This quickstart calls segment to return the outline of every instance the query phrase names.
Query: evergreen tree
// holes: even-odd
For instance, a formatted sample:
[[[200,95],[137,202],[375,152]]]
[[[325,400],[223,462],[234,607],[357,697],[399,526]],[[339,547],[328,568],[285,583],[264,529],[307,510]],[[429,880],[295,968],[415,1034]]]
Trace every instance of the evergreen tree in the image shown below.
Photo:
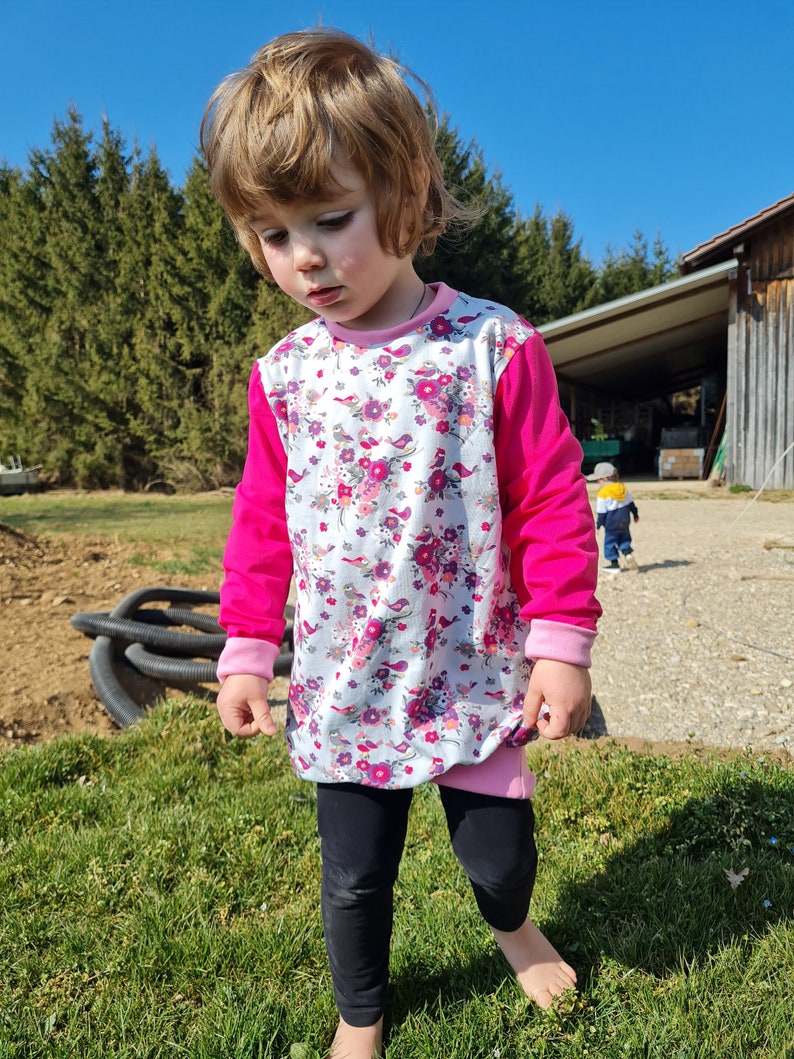
[[[526,318],[537,325],[575,313],[585,307],[589,293],[595,283],[597,274],[589,259],[582,253],[581,240],[574,240],[574,226],[571,218],[559,210],[549,222],[537,204],[533,217],[519,220],[516,227],[515,241],[522,292],[519,306]]]
[[[24,394],[37,340],[43,332],[47,316],[47,304],[41,248],[43,236],[38,196],[17,169],[1,168],[0,173],[0,460],[19,453],[24,455],[28,462],[41,459],[41,449],[36,438],[41,426],[31,422],[24,412]]]
[[[591,296],[591,305],[601,304],[627,296],[666,282],[677,274],[677,270],[659,236],[654,243],[653,258],[649,258],[648,243],[641,231],[637,230],[634,234],[632,244],[617,251],[608,245],[597,282]]]
[[[473,296],[489,298],[513,306],[519,294],[520,284],[517,278],[517,257],[513,240],[515,219],[512,196],[502,185],[498,172],[490,177],[481,153],[474,141],[465,147],[455,129],[451,128],[448,117],[444,117],[438,129],[436,145],[449,189],[461,203],[473,212],[471,222],[447,233],[439,239],[435,252],[427,258],[417,257],[416,266],[420,276],[427,281],[441,279],[453,288],[460,289]]]
[[[520,287],[519,299],[515,307],[530,321],[537,325],[551,318],[546,299],[546,279],[549,268],[550,242],[548,222],[537,203],[535,210],[531,218],[518,218],[514,239],[517,260],[516,273]]]
[[[54,123],[52,151],[33,151],[30,157],[30,182],[40,206],[40,272],[44,326],[35,340],[21,398],[21,415],[39,426],[34,449],[40,463],[83,484],[96,484],[95,473],[105,462],[118,463],[120,442],[111,409],[112,397],[105,388],[107,358],[101,346],[101,292],[110,285],[98,236],[100,231],[96,163],[90,149],[91,136],[83,131],[81,119],[71,108],[66,121]]]
[[[220,484],[228,479],[231,467],[238,470],[246,436],[248,377],[251,369],[246,341],[254,310],[258,277],[247,255],[242,252],[219,205],[211,195],[205,162],[196,157],[185,183],[184,222],[175,245],[178,280],[176,335],[179,347],[178,364],[182,377],[183,404],[169,471],[173,478]]]
[[[574,241],[574,227],[572,219],[559,210],[552,218],[549,225],[548,254],[544,276],[541,281],[541,298],[544,312],[538,323],[561,318],[579,311],[585,306],[587,296],[596,280],[596,273],[588,258],[582,254],[581,240]]]
[[[675,260],[671,258],[668,249],[662,240],[661,235],[657,234],[653,247],[653,256],[649,274],[650,286],[660,285],[670,281],[680,275],[680,270]]]
[[[581,251],[581,240],[574,241],[573,221],[560,211],[548,222],[538,205],[532,217],[525,219],[517,215],[511,193],[503,186],[499,173],[490,176],[481,152],[474,141],[465,146],[445,116],[440,125],[436,141],[447,184],[453,194],[472,211],[472,220],[441,238],[434,254],[427,259],[417,258],[417,270],[425,280],[442,279],[453,287],[475,296],[489,298],[512,307],[534,322],[539,323],[576,311],[582,306],[596,279],[596,271]]]
[[[551,227],[552,257],[554,261],[555,247],[560,246],[561,264],[566,274],[565,285],[565,298],[559,303],[559,315],[568,315],[585,309],[588,293],[597,279],[597,272],[592,263],[582,252],[581,239],[574,242],[574,229],[573,220],[560,211],[553,217]]]
[[[32,151],[26,171],[0,166],[0,457],[21,453],[27,462],[43,464],[50,480],[64,484],[141,487],[161,477],[194,488],[235,482],[242,468],[247,438],[247,389],[253,361],[309,315],[278,289],[258,278],[210,193],[205,163],[196,158],[182,189],[174,189],[154,150],[144,160],[136,149],[129,158],[121,135],[105,119],[96,148],[73,107],[63,121],[55,121],[49,149]],[[659,237],[651,250],[639,231],[629,249],[608,252],[600,271],[584,256],[571,219],[560,211],[549,220],[538,205],[528,219],[518,215],[498,173],[491,176],[476,142],[464,145],[446,117],[439,128],[438,145],[449,187],[471,211],[471,223],[441,240],[433,256],[416,261],[421,276],[512,306],[536,325],[668,280],[676,271]]]
[[[179,360],[180,348],[176,333],[178,279],[176,257],[173,247],[182,226],[182,195],[171,187],[168,175],[162,167],[156,152],[152,150],[146,159],[135,156],[132,163],[131,184],[122,220],[122,251],[118,277],[118,293],[124,300],[127,325],[118,368],[126,380],[129,399],[125,412],[128,432],[124,456],[124,473],[128,485],[145,485],[162,476],[161,463],[168,455],[178,430],[184,397]]]

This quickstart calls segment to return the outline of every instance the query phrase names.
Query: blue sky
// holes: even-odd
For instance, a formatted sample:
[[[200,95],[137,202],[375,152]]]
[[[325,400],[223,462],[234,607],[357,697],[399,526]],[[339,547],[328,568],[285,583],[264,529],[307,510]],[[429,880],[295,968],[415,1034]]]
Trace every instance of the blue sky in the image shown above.
[[[598,262],[607,246],[627,246],[638,228],[652,242],[658,233],[673,256],[687,250],[794,191],[794,0],[277,0],[0,0],[0,160],[24,167],[31,147],[48,148],[54,118],[62,119],[73,102],[89,130],[98,130],[104,113],[130,144],[136,140],[145,152],[154,144],[174,183],[180,186],[197,148],[197,129],[206,100],[221,77],[245,64],[257,47],[279,32],[319,24],[334,25],[392,51],[432,85],[441,111],[449,114],[465,143],[476,139],[491,170],[499,172],[520,211],[529,215],[538,203],[548,216],[561,209],[570,216],[585,252]]]

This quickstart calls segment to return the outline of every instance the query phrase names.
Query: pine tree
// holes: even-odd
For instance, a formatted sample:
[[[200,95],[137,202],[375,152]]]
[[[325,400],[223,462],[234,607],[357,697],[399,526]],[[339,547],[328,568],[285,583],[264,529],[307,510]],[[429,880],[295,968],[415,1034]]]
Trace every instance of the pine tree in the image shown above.
[[[106,359],[101,348],[101,292],[109,287],[108,273],[104,266],[98,233],[97,166],[90,149],[91,136],[83,131],[81,119],[74,109],[70,109],[66,122],[54,122],[52,151],[35,150],[30,154],[29,203],[37,206],[28,214],[38,222],[38,232],[27,235],[28,249],[35,254],[27,268],[37,271],[39,301],[27,300],[42,321],[41,332],[34,337],[20,397],[20,417],[36,426],[34,457],[57,476],[83,484],[95,484],[95,470],[109,459],[117,463],[120,451],[118,433],[109,408],[104,384]]]
[[[634,234],[631,245],[617,251],[608,244],[603,263],[592,296],[592,304],[601,304],[645,290],[668,281],[678,273],[659,235],[654,243],[653,258],[649,258],[648,242],[639,229]]]
[[[180,343],[177,334],[177,321],[181,315],[179,303],[181,287],[174,248],[183,226],[182,195],[173,189],[156,153],[153,149],[145,160],[136,154],[132,162],[131,183],[122,221],[122,245],[118,281],[119,293],[124,299],[127,329],[120,367],[128,381],[129,402],[126,410],[128,437],[124,460],[125,479],[128,485],[144,486],[164,476],[162,465],[169,457],[177,435],[184,401],[184,377],[179,365]]]
[[[442,279],[450,286],[476,297],[488,298],[504,304],[514,304],[519,292],[516,276],[517,264],[513,240],[515,219],[512,195],[503,187],[499,173],[490,176],[480,150],[474,141],[467,146],[462,143],[457,130],[451,127],[445,116],[439,125],[436,144],[442,162],[446,183],[453,195],[473,212],[472,220],[441,237],[433,254],[426,258],[417,257],[416,266],[421,277],[427,281]]]
[[[582,253],[581,240],[574,241],[574,225],[572,219],[560,210],[551,219],[549,231],[549,264],[544,286],[544,300],[549,319],[558,319],[576,312],[584,307],[588,293],[596,280],[596,273],[588,258]]]
[[[209,484],[225,483],[232,467],[238,469],[246,431],[248,376],[251,368],[246,340],[253,316],[258,278],[248,257],[239,247],[218,203],[210,194],[208,174],[204,162],[196,157],[187,177],[184,192],[184,222],[175,246],[179,288],[176,333],[179,346],[178,366],[182,376],[183,405],[172,451],[170,477]]]
[[[48,304],[44,287],[44,269],[41,257],[42,225],[40,221],[40,204],[36,194],[19,170],[5,167],[0,170],[0,460],[22,453],[27,462],[40,462],[43,451],[37,440],[38,424],[32,423],[24,410],[27,377],[35,354],[35,345],[45,326]]]
[[[551,318],[546,300],[546,277],[549,269],[550,243],[548,221],[537,203],[532,217],[526,218],[518,217],[514,239],[517,261],[516,274],[520,292],[515,308],[534,324],[540,324]]]
[[[589,259],[582,253],[581,240],[574,240],[574,226],[571,218],[559,210],[549,222],[537,204],[532,218],[519,220],[516,227],[515,241],[521,281],[520,309],[528,319],[537,325],[575,313],[585,306],[587,297],[595,282],[596,273]]]
[[[50,148],[31,152],[26,171],[0,166],[0,457],[20,452],[28,462],[43,463],[48,480],[69,484],[141,488],[160,478],[194,488],[235,482],[243,466],[247,434],[247,388],[253,361],[310,314],[256,275],[211,194],[205,165],[197,157],[182,189],[174,189],[154,150],[144,159],[135,148],[129,158],[122,136],[105,119],[96,148],[73,107],[63,121],[54,122]],[[438,143],[449,188],[471,209],[471,223],[441,239],[433,256],[416,261],[420,275],[511,306],[536,325],[666,281],[676,270],[659,236],[650,251],[640,231],[628,249],[607,251],[601,270],[593,267],[575,237],[573,221],[560,210],[549,220],[538,205],[528,219],[519,216],[498,172],[491,175],[476,142],[464,145],[446,117],[439,128]]]

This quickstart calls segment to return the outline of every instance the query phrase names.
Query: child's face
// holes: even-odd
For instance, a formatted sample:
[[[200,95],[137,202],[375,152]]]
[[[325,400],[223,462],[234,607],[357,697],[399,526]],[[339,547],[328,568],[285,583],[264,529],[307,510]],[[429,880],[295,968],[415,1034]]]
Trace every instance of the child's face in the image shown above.
[[[357,330],[377,330],[399,325],[409,319],[417,300],[419,282],[411,258],[399,258],[385,251],[379,241],[374,203],[362,178],[355,169],[334,165],[333,175],[340,188],[329,191],[325,201],[282,204],[268,202],[250,224],[259,240],[265,260],[277,285],[298,303],[325,316],[329,320]]]

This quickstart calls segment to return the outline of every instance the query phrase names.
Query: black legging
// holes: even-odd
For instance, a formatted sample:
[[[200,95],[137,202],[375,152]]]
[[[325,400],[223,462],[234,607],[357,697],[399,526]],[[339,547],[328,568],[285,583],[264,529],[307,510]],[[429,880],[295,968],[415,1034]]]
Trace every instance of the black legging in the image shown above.
[[[380,790],[356,784],[318,784],[318,823],[322,855],[322,913],[326,944],[338,1012],[350,1025],[362,1027],[375,1024],[383,1013],[388,977],[389,952],[393,914],[393,888],[404,846],[412,790]],[[501,931],[517,930],[527,917],[537,864],[532,805],[528,799],[508,799],[439,786],[454,852],[469,877],[479,909],[488,924]]]

